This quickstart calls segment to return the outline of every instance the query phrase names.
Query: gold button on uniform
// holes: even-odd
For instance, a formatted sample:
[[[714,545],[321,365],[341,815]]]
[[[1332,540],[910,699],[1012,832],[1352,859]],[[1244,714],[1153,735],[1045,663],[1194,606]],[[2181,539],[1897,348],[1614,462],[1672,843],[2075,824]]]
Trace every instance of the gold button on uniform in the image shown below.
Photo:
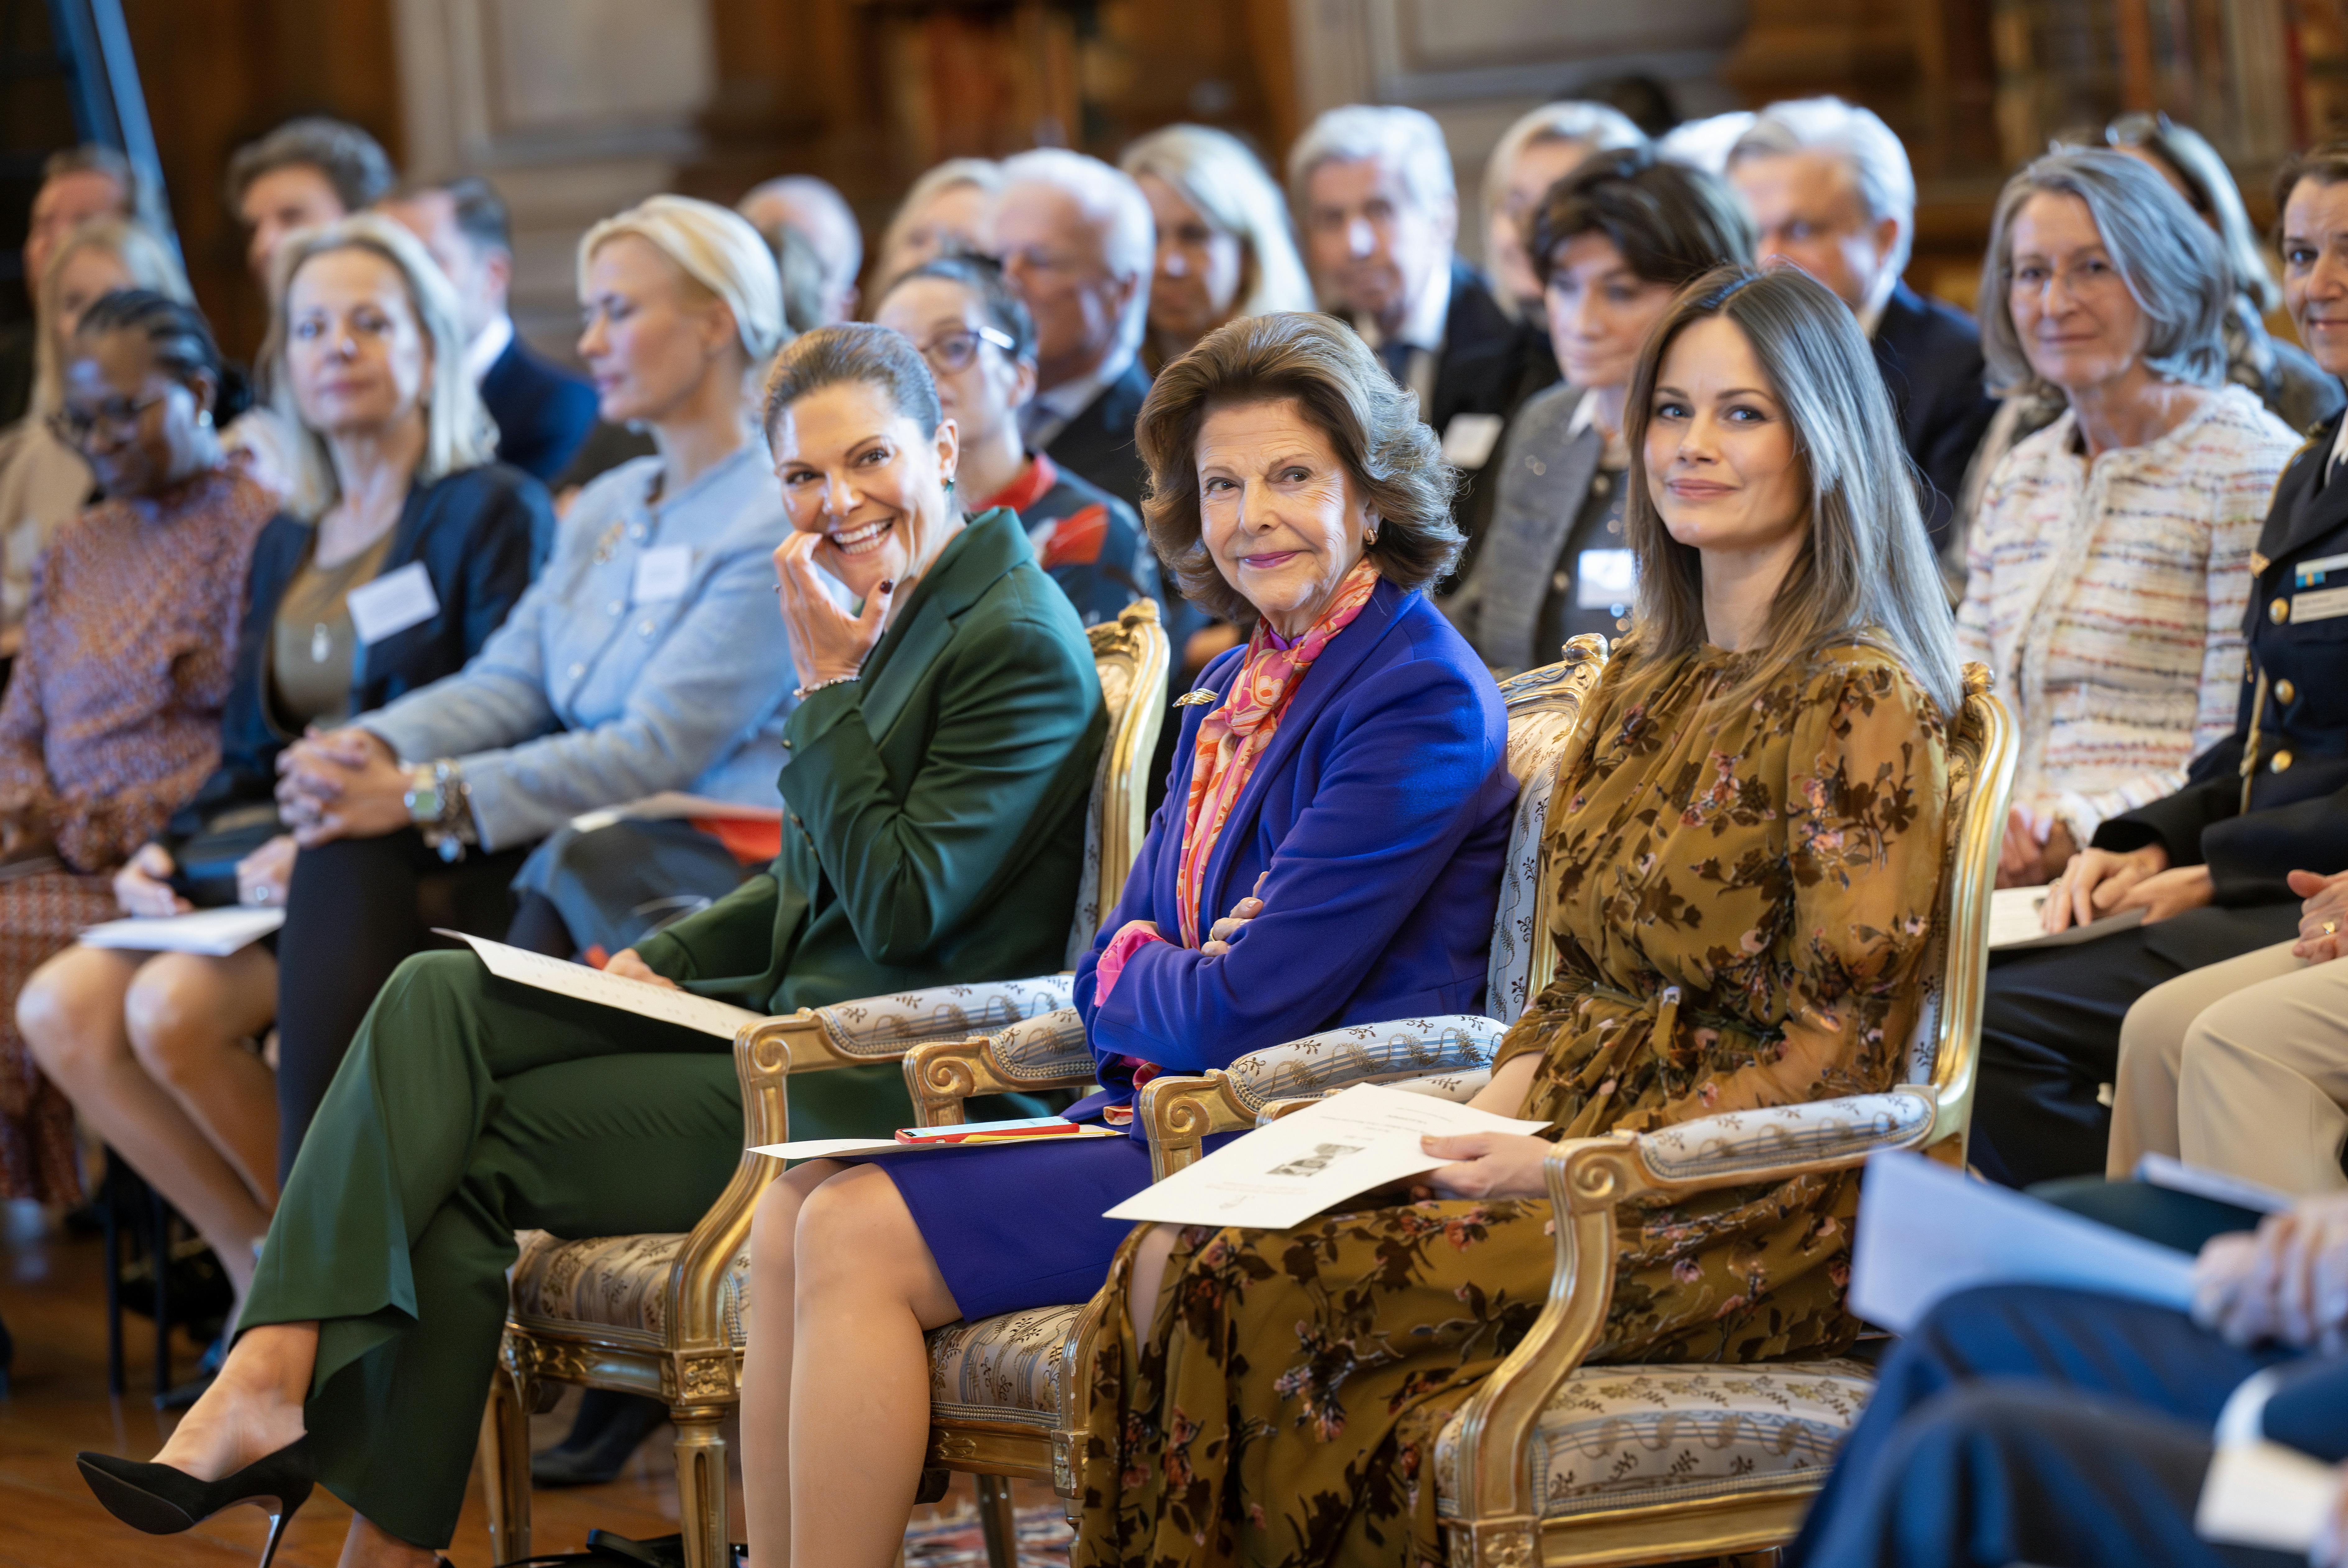
[[[2281,750],[2274,754],[2269,764],[2271,772],[2279,774],[2287,770],[2291,766],[2293,759],[2292,753],[2288,750]]]
[[[2268,614],[2271,622],[2277,624],[2282,624],[2288,621],[2290,614],[2290,604],[2287,599],[2278,598],[2271,602]]]
[[[2290,679],[2284,679],[2276,683],[2274,690],[2275,695],[2279,702],[2287,704],[2295,700],[2295,685]]]

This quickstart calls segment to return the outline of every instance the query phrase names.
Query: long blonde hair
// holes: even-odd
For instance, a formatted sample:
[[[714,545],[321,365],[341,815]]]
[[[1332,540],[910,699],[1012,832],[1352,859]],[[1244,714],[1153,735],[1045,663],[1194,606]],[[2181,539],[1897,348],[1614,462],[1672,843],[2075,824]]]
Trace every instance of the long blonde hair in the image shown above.
[[[38,325],[35,344],[35,371],[27,414],[38,420],[61,409],[63,365],[57,329],[55,300],[58,279],[72,258],[86,250],[103,250],[115,255],[131,279],[130,287],[149,290],[186,304],[194,301],[188,281],[171,250],[149,227],[136,220],[105,216],[75,227],[56,247],[40,279],[29,280],[34,286]]]
[[[431,347],[432,363],[424,395],[427,440],[414,479],[424,485],[493,459],[499,434],[482,403],[467,362],[468,339],[456,291],[414,234],[393,220],[369,212],[292,234],[280,247],[273,264],[271,324],[261,353],[268,381],[268,405],[292,436],[287,456],[295,509],[314,521],[339,499],[339,486],[325,440],[302,420],[284,359],[290,341],[289,299],[291,283],[303,267],[322,255],[346,250],[377,255],[398,272],[419,327]]]
[[[1153,175],[1165,182],[1208,221],[1241,241],[1246,262],[1233,316],[1313,310],[1315,298],[1295,244],[1291,220],[1282,193],[1255,155],[1236,136],[1210,127],[1177,123],[1148,134],[1125,149],[1118,166],[1130,176]]]
[[[1742,707],[1824,648],[1841,642],[1868,642],[1895,656],[1948,718],[1961,705],[1962,687],[1952,620],[1918,507],[1916,470],[1909,460],[1872,349],[1840,298],[1797,269],[1731,265],[1707,272],[1682,291],[1652,333],[1635,372],[1624,420],[1631,463],[1625,527],[1637,557],[1636,620],[1620,664],[1675,658],[1706,641],[1700,552],[1672,538],[1653,501],[1643,450],[1662,361],[1679,334],[1698,321],[1725,317],[1742,331],[1787,419],[1809,487],[1807,538],[1773,600],[1757,656],[1736,684],[1715,699],[1725,707]]]

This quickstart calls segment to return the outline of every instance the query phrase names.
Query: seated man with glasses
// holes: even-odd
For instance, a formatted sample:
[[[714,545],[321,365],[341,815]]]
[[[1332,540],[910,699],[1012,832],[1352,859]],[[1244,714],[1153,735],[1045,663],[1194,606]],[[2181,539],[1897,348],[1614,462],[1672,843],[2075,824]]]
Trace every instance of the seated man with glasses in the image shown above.
[[[1016,512],[1045,569],[1068,597],[1086,626],[1110,620],[1137,598],[1162,599],[1157,565],[1131,506],[1022,444],[1020,411],[1035,398],[1037,374],[1036,334],[1029,312],[997,264],[983,258],[952,255],[911,270],[890,285],[874,319],[912,341],[931,367],[944,413],[956,425],[962,447],[957,493],[970,514],[1002,506]]]

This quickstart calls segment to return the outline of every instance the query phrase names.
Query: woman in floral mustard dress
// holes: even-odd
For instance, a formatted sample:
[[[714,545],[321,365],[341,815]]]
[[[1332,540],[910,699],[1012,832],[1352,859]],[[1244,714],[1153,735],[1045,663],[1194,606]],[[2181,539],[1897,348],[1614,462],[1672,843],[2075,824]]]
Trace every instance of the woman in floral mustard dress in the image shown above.
[[[1426,1200],[1327,1215],[1290,1232],[1142,1227],[1128,1241],[1109,1276],[1115,1309],[1097,1354],[1076,1568],[1440,1564],[1432,1461],[1437,1434],[1540,1312],[1554,1259],[1540,1163],[1556,1139],[1653,1129],[1709,1114],[1886,1090],[1900,1081],[1938,892],[1947,780],[1944,725],[1961,700],[1952,635],[1881,380],[1847,309],[1801,273],[1730,268],[1691,283],[1650,340],[1629,405],[1640,614],[1595,693],[1560,773],[1546,848],[1559,976],[1508,1032],[1480,1107],[1550,1122],[1548,1138],[1485,1135],[1430,1142],[1428,1152],[1461,1162],[1429,1173]],[[1858,1327],[1842,1307],[1857,1182],[1834,1173],[1725,1190],[1673,1206],[1625,1210],[1612,1306],[1593,1361],[1741,1361],[1841,1351]]]

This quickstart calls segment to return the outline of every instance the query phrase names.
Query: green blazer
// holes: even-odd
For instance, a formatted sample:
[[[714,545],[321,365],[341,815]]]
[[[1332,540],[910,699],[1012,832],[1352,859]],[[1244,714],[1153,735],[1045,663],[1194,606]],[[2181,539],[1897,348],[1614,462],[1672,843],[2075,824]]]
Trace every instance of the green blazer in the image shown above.
[[[649,967],[695,991],[773,1013],[929,986],[1048,974],[1063,969],[1083,856],[1089,791],[1107,725],[1088,641],[1068,600],[1039,566],[1014,512],[998,507],[975,518],[943,549],[866,661],[859,681],[811,692],[787,721],[780,787],[787,812],[779,857],[726,897],[646,940],[636,950]]]

